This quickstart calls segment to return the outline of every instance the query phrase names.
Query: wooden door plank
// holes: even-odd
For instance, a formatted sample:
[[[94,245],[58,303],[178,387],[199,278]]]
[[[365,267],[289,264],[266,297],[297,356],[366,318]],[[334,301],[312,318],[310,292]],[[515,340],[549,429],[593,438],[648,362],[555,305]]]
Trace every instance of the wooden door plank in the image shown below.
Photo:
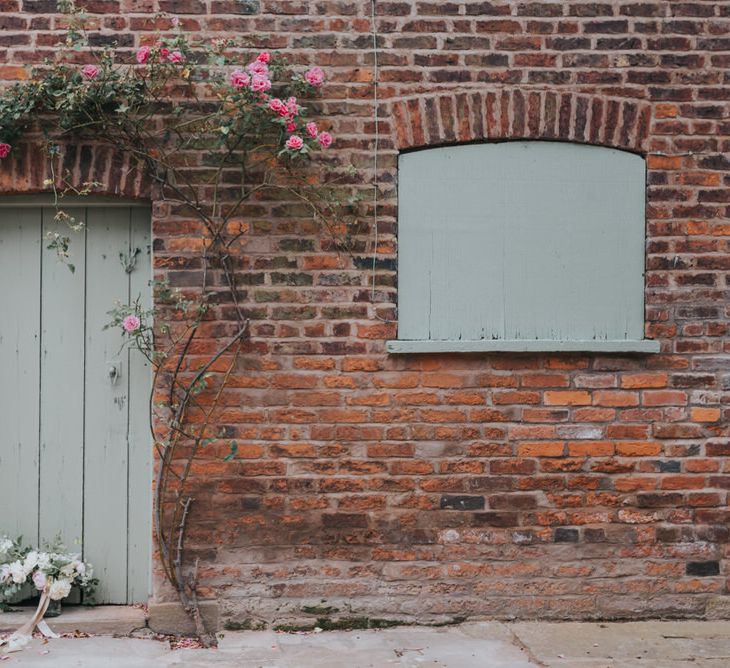
[[[41,314],[40,453],[39,526],[39,542],[52,541],[58,534],[69,549],[82,551],[83,454],[84,446],[84,323],[85,277],[85,232],[71,233],[70,261],[75,267],[75,272],[59,260],[55,251],[46,247],[45,234],[58,228],[54,208],[42,208],[44,238],[41,274],[42,303]],[[66,213],[84,221],[84,209],[68,209]]]
[[[138,351],[128,351],[129,413],[128,441],[129,453],[129,476],[128,487],[129,509],[128,544],[128,585],[127,602],[147,602],[150,593],[152,512],[152,445],[149,424],[149,397],[151,385],[151,370],[149,362]],[[151,306],[151,244],[150,211],[146,209],[131,209],[130,242],[130,251],[140,250],[134,269],[129,273],[130,287],[130,300],[135,300],[139,296],[145,310]]]
[[[128,459],[127,444],[128,388],[126,377],[128,369],[121,355],[122,337],[119,328],[102,330],[109,319],[107,313],[117,301],[127,302],[129,294],[129,279],[120,260],[120,253],[127,253],[129,244],[129,209],[89,209],[87,217],[86,346],[85,390],[86,396],[84,516],[84,555],[93,563],[100,582],[97,598],[100,603],[125,603],[127,599],[127,497]],[[111,362],[121,369],[116,381],[112,381],[109,374]]]
[[[35,542],[38,538],[38,471],[40,348],[40,286],[41,218],[39,209],[9,209],[0,211],[0,355],[0,367],[3,377],[0,389],[0,533],[7,532],[12,536],[23,535],[26,541]]]

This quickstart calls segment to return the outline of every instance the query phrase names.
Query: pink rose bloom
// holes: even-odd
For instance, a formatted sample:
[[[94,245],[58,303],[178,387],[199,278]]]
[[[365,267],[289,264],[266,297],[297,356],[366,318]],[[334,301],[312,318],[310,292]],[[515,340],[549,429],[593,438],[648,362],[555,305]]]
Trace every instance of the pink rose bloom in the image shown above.
[[[285,103],[281,99],[277,98],[271,98],[268,103],[268,107],[273,111],[281,115],[285,115],[287,113],[287,109]]]
[[[132,333],[140,329],[141,324],[140,320],[136,315],[130,315],[125,317],[122,323],[123,329],[128,333]]]
[[[177,17],[172,17],[171,22],[172,26],[174,27],[178,27],[180,23],[180,19]]]
[[[136,59],[139,64],[146,64],[149,58],[151,50],[149,46],[142,46],[138,51],[136,55]]]
[[[169,49],[165,47],[161,47],[159,52],[160,54],[160,60],[164,61],[168,59],[170,53]]]
[[[4,158],[8,156],[12,148],[10,144],[4,143],[0,143],[0,158]]]
[[[268,67],[266,63],[258,60],[251,62],[247,67],[247,70],[252,74],[268,75]]]
[[[272,85],[268,77],[264,74],[260,74],[256,73],[251,78],[251,89],[255,92],[264,92],[270,89]]]
[[[304,143],[302,138],[297,135],[293,135],[286,141],[286,147],[293,150],[297,150],[301,149]]]
[[[246,73],[242,71],[237,69],[231,73],[230,78],[230,84],[235,88],[243,88],[248,86],[251,80],[250,76]]]
[[[327,132],[322,132],[318,135],[317,140],[322,148],[327,148],[331,145],[333,140],[331,134]]]
[[[184,62],[185,59],[183,54],[178,50],[177,50],[170,53],[167,60],[171,63],[178,64]]]
[[[324,82],[325,78],[324,73],[322,69],[318,67],[314,67],[307,71],[304,76],[307,82],[311,85],[315,87],[321,86]]]
[[[312,139],[317,138],[318,134],[318,131],[317,126],[315,122],[310,122],[306,124],[306,131],[309,137],[314,138]]]
[[[299,106],[297,103],[296,97],[289,97],[286,104],[287,108],[288,114],[293,117],[299,112]]]
[[[257,56],[256,60],[262,63],[269,63],[271,57],[269,52],[265,51],[263,51]]]
[[[38,590],[42,591],[45,586],[47,581],[46,576],[42,571],[36,570],[33,574],[32,579],[34,584]]]
[[[94,64],[88,64],[83,67],[81,71],[82,75],[88,79],[93,79],[97,77],[99,70]]]
[[[296,125],[294,122],[290,121],[287,124],[286,128],[288,132],[292,133],[293,132],[296,130]]]

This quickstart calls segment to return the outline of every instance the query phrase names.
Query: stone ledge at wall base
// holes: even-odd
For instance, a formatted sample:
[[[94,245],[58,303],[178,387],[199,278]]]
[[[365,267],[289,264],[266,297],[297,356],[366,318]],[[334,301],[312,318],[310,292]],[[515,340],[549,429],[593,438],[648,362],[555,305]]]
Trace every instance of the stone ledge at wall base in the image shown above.
[[[148,608],[148,627],[156,633],[171,634],[192,635],[196,632],[194,624],[179,602],[166,602],[154,603],[150,602]],[[199,605],[200,611],[208,632],[215,633],[219,628],[219,606],[217,601],[201,601]]]
[[[52,631],[60,634],[80,631],[94,635],[114,635],[125,636],[147,625],[145,612],[141,607],[118,605],[102,605],[98,606],[65,606],[61,616],[47,620]],[[13,632],[32,616],[33,609],[18,606],[13,612],[0,613],[0,633]]]
[[[714,596],[707,601],[704,618],[707,620],[721,620],[730,619],[730,596]]]
[[[328,629],[347,628],[362,628],[359,623],[364,619],[373,623],[366,626],[374,628],[403,625],[448,626],[464,621],[467,616],[444,616],[398,615],[383,613],[371,617],[362,611],[358,614],[350,610],[337,610],[342,614],[329,614],[331,609],[305,608],[304,615],[298,605],[284,606],[270,612],[269,622],[262,622],[253,615],[241,614],[237,615],[222,611],[218,601],[209,600],[200,602],[200,609],[207,628],[212,632],[224,630],[259,630],[266,627],[287,630],[308,629],[321,624],[323,618]],[[176,634],[195,634],[195,627],[179,602],[149,603],[147,625],[155,633]],[[717,595],[707,599],[704,614],[698,609],[694,617],[707,620],[721,620],[730,619],[730,595]],[[649,620],[662,618],[666,615],[654,611],[638,615],[639,619]],[[468,616],[471,621],[493,619],[483,615],[473,614]],[[222,623],[221,612],[227,623]],[[606,614],[605,619],[611,619],[612,615]],[[260,614],[265,610],[257,610]]]

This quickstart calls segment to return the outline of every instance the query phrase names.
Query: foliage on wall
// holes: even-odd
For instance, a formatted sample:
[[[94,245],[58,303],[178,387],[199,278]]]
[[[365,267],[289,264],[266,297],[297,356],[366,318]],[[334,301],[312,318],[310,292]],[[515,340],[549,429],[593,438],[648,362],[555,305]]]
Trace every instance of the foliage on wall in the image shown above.
[[[240,291],[240,257],[245,227],[238,218],[246,202],[288,198],[335,234],[347,205],[336,180],[324,180],[310,168],[311,159],[334,143],[325,123],[311,118],[302,100],[313,97],[325,83],[325,73],[317,66],[300,71],[267,51],[250,54],[243,44],[230,40],[196,43],[172,18],[171,31],[138,48],[133,63],[125,62],[114,49],[90,49],[84,14],[66,1],[60,7],[67,15],[68,31],[55,60],[0,95],[0,159],[9,160],[19,141],[39,127],[43,133],[52,176],[46,184],[56,195],[58,228],[46,241],[65,261],[74,232],[84,226],[62,210],[65,194],[90,194],[105,186],[97,182],[74,183],[71,175],[56,172],[64,145],[79,138],[107,145],[131,157],[130,168],[144,173],[155,183],[156,199],[173,203],[204,227],[199,287],[178,291],[161,282],[154,285],[154,306],[148,309],[140,300],[112,309],[110,326],[122,328],[128,345],[144,354],[154,369],[154,379],[150,402],[150,424],[157,456],[155,499],[155,531],[161,566],[203,638],[213,643],[200,615],[197,597],[197,564],[184,563],[186,521],[195,497],[188,480],[198,452],[219,444],[224,435],[216,423],[222,394],[248,342],[249,326]],[[236,328],[204,361],[192,353],[213,310],[223,303],[228,309]],[[235,456],[236,442],[229,441],[227,460]]]

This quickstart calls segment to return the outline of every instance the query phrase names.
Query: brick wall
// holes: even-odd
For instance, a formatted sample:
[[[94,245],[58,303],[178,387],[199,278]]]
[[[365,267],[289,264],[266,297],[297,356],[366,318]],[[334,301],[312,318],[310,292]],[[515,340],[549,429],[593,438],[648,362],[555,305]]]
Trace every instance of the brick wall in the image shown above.
[[[214,448],[196,470],[198,486],[189,539],[202,565],[203,594],[218,600],[227,623],[296,622],[324,615],[442,621],[465,616],[566,618],[722,615],[727,585],[730,385],[730,159],[730,2],[502,2],[376,2],[378,57],[379,204],[376,269],[372,216],[349,258],[287,204],[258,204],[245,212],[246,240],[241,258],[255,341],[227,399],[226,427],[239,442],[239,460],[225,464]],[[563,139],[626,148],[648,155],[646,334],[662,341],[659,355],[513,354],[388,356],[383,342],[396,334],[396,161],[398,149],[491,138]],[[101,26],[99,43],[114,39],[130,53],[164,22],[151,18],[158,9],[177,12],[186,29],[213,37],[251,32],[262,45],[288,53],[296,63],[320,63],[331,77],[322,103],[338,140],[332,163],[352,159],[368,182],[374,175],[375,114],[370,3],[345,1],[197,0],[92,0],[86,4]],[[50,0],[0,1],[0,79],[25,77],[23,66],[51,55],[59,24]],[[154,206],[155,266],[177,286],[195,284],[197,229],[165,203]],[[122,166],[91,147],[76,147],[67,164],[103,178],[113,192],[146,193],[143,182],[116,184]],[[0,177],[4,192],[42,189],[43,175],[28,152]],[[226,309],[221,307],[210,337],[226,333]]]

